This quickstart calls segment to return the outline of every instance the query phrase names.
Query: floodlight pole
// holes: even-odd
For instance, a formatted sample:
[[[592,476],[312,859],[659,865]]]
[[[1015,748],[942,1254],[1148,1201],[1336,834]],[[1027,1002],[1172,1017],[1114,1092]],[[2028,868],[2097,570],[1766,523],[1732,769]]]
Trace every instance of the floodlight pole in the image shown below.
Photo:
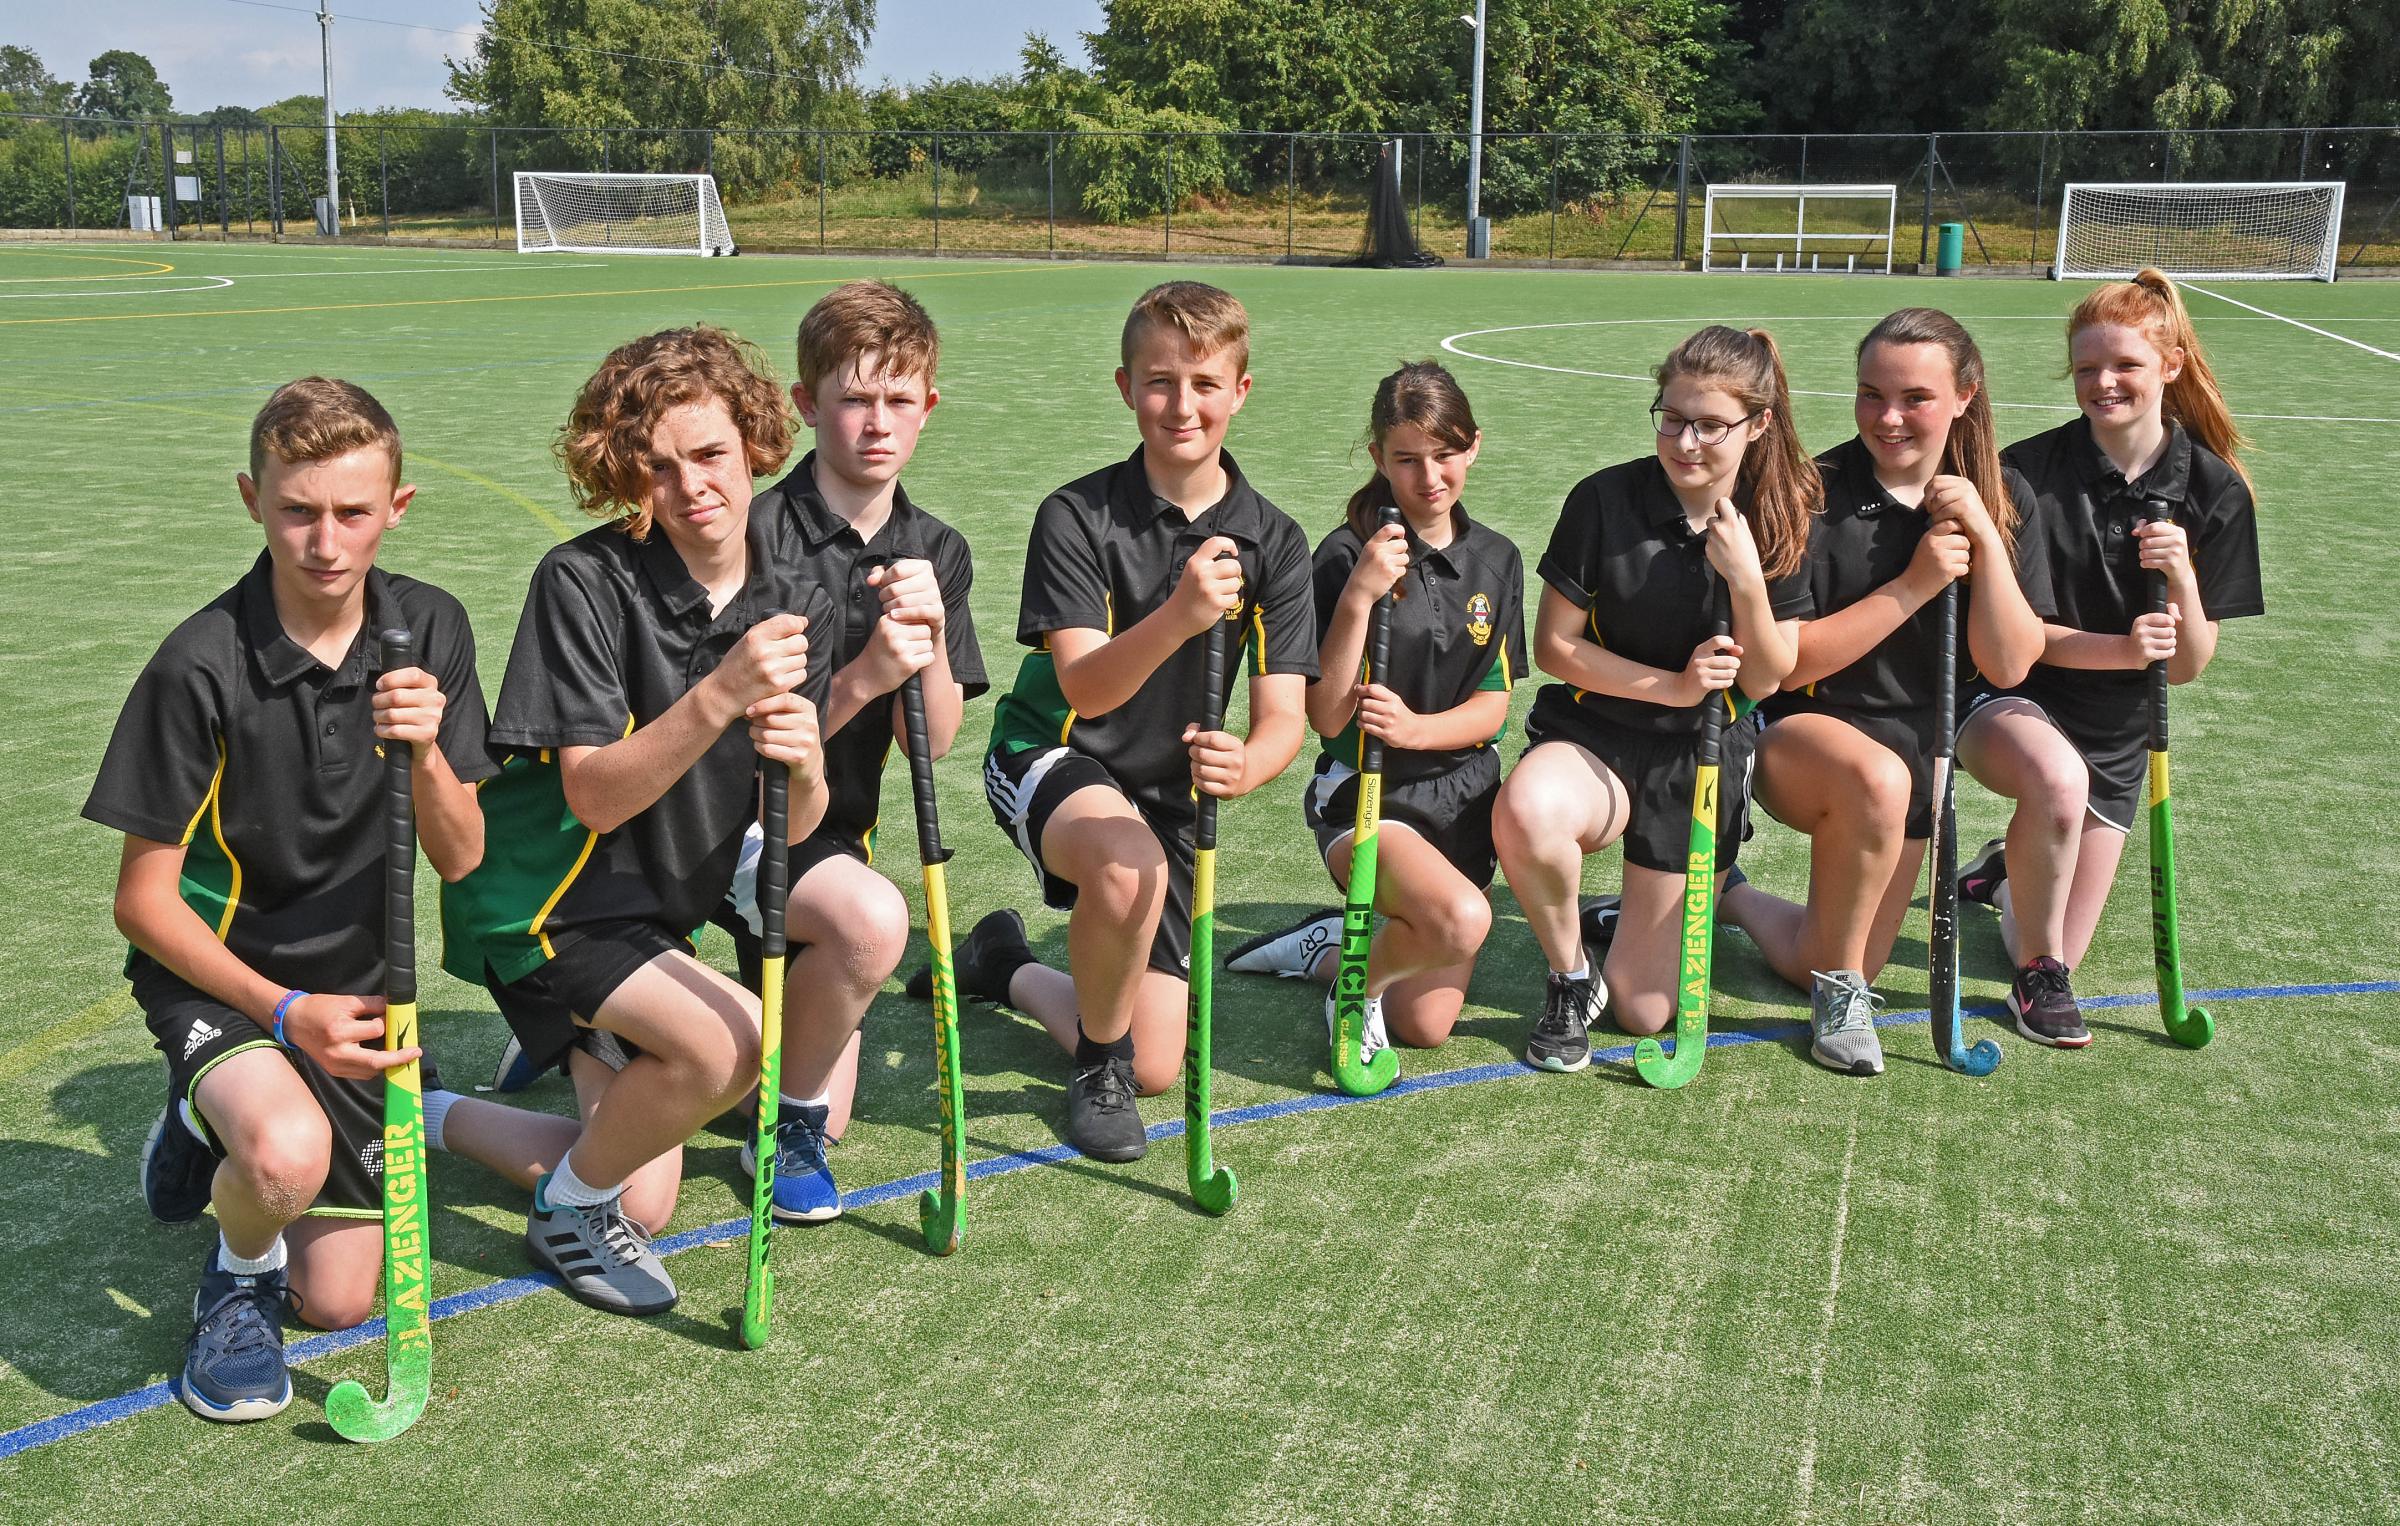
[[[1479,214],[1483,107],[1486,0],[1476,0],[1474,16],[1458,18],[1473,28],[1475,45],[1471,81],[1470,163],[1468,171],[1466,215],[1470,228]]]
[[[320,23],[324,105],[326,184],[328,214],[334,231],[338,235],[340,223],[338,152],[335,108],[332,94],[330,46],[333,17],[329,9],[329,0],[319,0],[318,19]]]

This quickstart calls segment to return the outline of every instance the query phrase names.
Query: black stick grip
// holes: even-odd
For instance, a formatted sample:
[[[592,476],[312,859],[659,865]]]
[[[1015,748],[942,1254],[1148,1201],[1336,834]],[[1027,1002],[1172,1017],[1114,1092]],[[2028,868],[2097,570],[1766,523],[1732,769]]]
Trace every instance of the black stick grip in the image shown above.
[[[386,998],[392,1005],[416,1001],[413,892],[416,854],[412,783],[412,746],[388,741],[382,747],[384,773]],[[381,631],[378,646],[382,674],[414,667],[412,637],[405,628]]]
[[[1935,723],[1935,756],[1946,760],[1954,756],[1956,723],[1956,699],[1959,629],[1959,594],[1956,580],[1946,585],[1940,597],[1938,650],[1939,670],[1936,677]]]
[[[2159,660],[2148,664],[2147,685],[2148,750],[2157,754],[2168,751],[2168,678],[2166,661]],[[2165,574],[2162,570],[2148,569],[2146,575],[2151,614],[2166,614],[2170,602]],[[2173,507],[2167,500],[2154,498],[2146,501],[2141,522],[2173,521]]]
[[[900,690],[921,863],[930,864],[945,862],[951,856],[941,842],[928,723],[921,675],[910,675]]]
[[[1204,656],[1201,731],[1212,732],[1222,729],[1225,701],[1226,634],[1229,621],[1221,616],[1214,620],[1204,639]],[[1200,790],[1197,794],[1194,844],[1196,850],[1212,850],[1217,846],[1218,796]]]
[[[1700,735],[1698,762],[1701,767],[1717,767],[1721,761],[1722,729],[1730,711],[1730,691],[1711,690],[1705,693],[1700,703]],[[1714,635],[1723,636],[1730,634],[1730,618],[1723,590],[1712,574],[1709,581],[1709,600],[1715,615],[1713,629]]]
[[[1389,653],[1389,618],[1394,602],[1394,590],[1388,590],[1376,602],[1371,611],[1367,637],[1366,682],[1388,685],[1386,675]],[[1361,772],[1380,773],[1383,767],[1384,740],[1362,730]],[[1401,523],[1401,514],[1398,508],[1386,505],[1379,512],[1379,529]]]
[[[757,875],[757,901],[761,918],[763,959],[775,959],[785,956],[789,860],[788,832],[789,766],[771,759],[761,759],[762,804],[761,817],[764,840]]]

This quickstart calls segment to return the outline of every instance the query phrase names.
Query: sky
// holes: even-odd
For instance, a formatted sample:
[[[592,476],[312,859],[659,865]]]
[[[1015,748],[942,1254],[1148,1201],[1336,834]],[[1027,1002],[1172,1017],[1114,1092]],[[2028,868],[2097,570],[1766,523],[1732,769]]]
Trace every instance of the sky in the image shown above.
[[[80,0],[73,4],[10,4],[0,19],[0,42],[32,49],[56,78],[80,84],[93,57],[116,47],[144,54],[157,66],[180,112],[198,113],[219,105],[259,106],[322,89],[316,0]],[[863,85],[1013,72],[1024,33],[1042,30],[1072,58],[1081,58],[1080,33],[1100,26],[1101,0],[878,0],[878,23],[860,76]],[[483,9],[477,0],[334,0],[334,99],[343,111],[388,106],[447,107],[445,57],[469,49]],[[410,26],[381,25],[365,18],[410,22]]]

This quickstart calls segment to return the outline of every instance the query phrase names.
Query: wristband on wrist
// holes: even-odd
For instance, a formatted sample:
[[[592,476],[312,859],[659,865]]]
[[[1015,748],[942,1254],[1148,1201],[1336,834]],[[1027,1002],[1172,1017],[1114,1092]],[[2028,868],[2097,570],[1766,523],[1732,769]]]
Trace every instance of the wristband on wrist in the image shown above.
[[[291,989],[277,1002],[272,1015],[272,1036],[277,1044],[290,1047],[284,1031],[285,1021],[291,1007],[309,993],[296,989]]]

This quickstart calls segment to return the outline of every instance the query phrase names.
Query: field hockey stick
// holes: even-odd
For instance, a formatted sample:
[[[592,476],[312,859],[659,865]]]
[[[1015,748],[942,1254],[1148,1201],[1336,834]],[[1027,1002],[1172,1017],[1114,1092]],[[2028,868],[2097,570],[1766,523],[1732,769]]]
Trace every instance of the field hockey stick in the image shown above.
[[[1224,1215],[1234,1204],[1239,1186],[1231,1169],[1214,1165],[1210,1132],[1213,1001],[1213,919],[1219,799],[1205,790],[1196,792],[1185,1072],[1185,1123],[1187,1182],[1196,1205],[1210,1215]],[[1221,730],[1224,711],[1226,618],[1214,619],[1205,639],[1201,731]]]
[[[757,903],[762,926],[760,987],[761,1035],[755,1151],[756,1167],[748,1248],[748,1270],[740,1335],[745,1348],[757,1350],[770,1339],[775,1284],[769,1258],[773,1227],[776,1138],[779,1107],[786,950],[789,767],[781,762],[761,760],[763,845],[757,873]]]
[[[2168,1035],[2178,1043],[2194,1049],[2207,1045],[2213,1036],[2213,1017],[2202,1007],[2187,1005],[2180,953],[2180,928],[2169,776],[2168,677],[2165,660],[2151,662],[2147,673],[2148,774],[2148,814],[2153,947],[2159,1011]],[[2152,613],[2165,614],[2170,597],[2164,571],[2152,569],[2147,576]],[[2144,520],[2172,520],[2172,506],[2163,500],[2151,499]]]
[[[931,960],[941,1159],[938,1186],[920,1193],[920,1223],[929,1249],[940,1256],[955,1253],[963,1236],[966,1214],[963,1142],[964,1110],[946,873],[950,853],[941,842],[933,764],[921,675],[911,675],[902,685],[901,698],[923,880]]]
[[[426,1171],[420,1063],[414,1060],[385,1071],[382,1189],[387,1392],[379,1402],[356,1380],[343,1380],[327,1396],[327,1419],[337,1433],[353,1442],[392,1440],[418,1420],[428,1402],[430,1379]],[[418,1041],[413,909],[416,845],[409,744],[386,742],[382,746],[384,773],[386,999],[384,1045],[388,1052],[415,1047]],[[411,636],[404,628],[380,633],[381,672],[393,672],[413,666]]]
[[[1941,594],[1933,767],[1935,803],[1930,850],[1932,877],[1929,893],[1929,1002],[1937,1054],[1949,1068],[1972,1077],[1989,1075],[2004,1057],[1998,1044],[1986,1036],[1970,1048],[1962,1044],[1959,986],[1959,940],[1957,910],[1957,840],[1954,801],[1959,585],[1953,580]]]
[[[1378,872],[1378,843],[1384,743],[1362,727],[1353,843],[1334,991],[1334,1020],[1329,1065],[1339,1089],[1352,1097],[1380,1094],[1398,1078],[1398,1053],[1386,1046],[1364,1065],[1359,1059],[1368,997],[1367,986]],[[1395,597],[1389,589],[1373,605],[1367,631],[1365,682],[1384,682],[1388,664],[1389,616]],[[1379,528],[1401,523],[1400,511],[1388,505],[1379,512]]]
[[[1700,737],[1693,789],[1686,872],[1681,956],[1672,1054],[1654,1037],[1642,1037],[1635,1046],[1635,1067],[1642,1080],[1659,1089],[1681,1088],[1697,1076],[1705,1055],[1712,970],[1716,844],[1722,729],[1731,706],[1731,692],[1711,690],[1700,701]],[[1721,636],[1728,633],[1728,620],[1720,612],[1714,631]]]

